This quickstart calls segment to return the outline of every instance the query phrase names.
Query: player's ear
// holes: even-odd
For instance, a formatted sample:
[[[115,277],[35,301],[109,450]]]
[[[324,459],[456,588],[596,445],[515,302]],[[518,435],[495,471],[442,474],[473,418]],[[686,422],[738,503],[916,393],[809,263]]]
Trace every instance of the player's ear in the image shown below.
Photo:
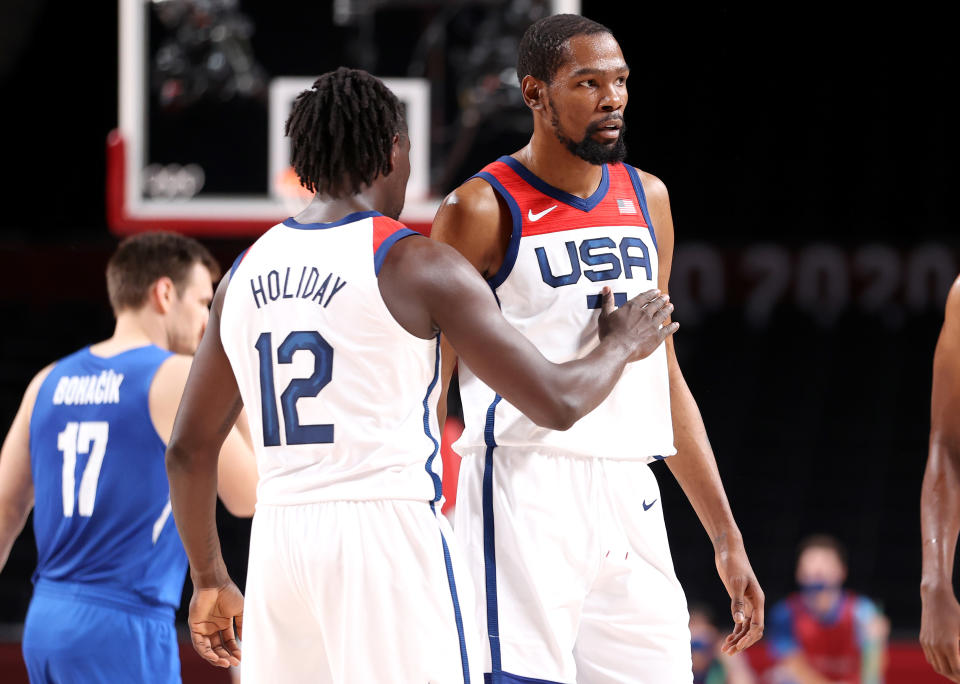
[[[544,98],[546,90],[546,84],[538,79],[530,75],[525,75],[521,82],[521,91],[525,103],[530,109],[535,110],[543,109],[545,105]]]
[[[176,288],[171,278],[165,276],[158,279],[151,287],[149,300],[158,313],[165,314],[170,310],[176,297]]]
[[[387,175],[391,174],[397,166],[399,162],[399,157],[401,150],[402,139],[399,133],[395,133],[392,139],[391,151],[388,164],[388,171]]]

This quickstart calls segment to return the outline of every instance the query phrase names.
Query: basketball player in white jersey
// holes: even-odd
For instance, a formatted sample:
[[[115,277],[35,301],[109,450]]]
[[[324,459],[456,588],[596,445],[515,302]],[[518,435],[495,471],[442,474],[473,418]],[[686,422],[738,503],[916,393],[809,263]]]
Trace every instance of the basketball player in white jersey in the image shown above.
[[[486,669],[493,682],[689,682],[692,678],[687,606],[670,557],[657,483],[646,463],[664,458],[691,502],[714,545],[717,570],[731,598],[735,628],[723,645],[728,652],[742,651],[762,636],[764,596],[754,575],[726,497],[697,406],[678,366],[671,340],[664,347],[627,369],[609,398],[567,432],[559,433],[535,425],[521,408],[484,381],[469,359],[461,358],[459,378],[466,427],[455,447],[462,456],[455,525],[478,590],[475,606],[488,639]],[[621,302],[648,288],[667,290],[674,239],[667,189],[656,177],[620,163],[626,153],[623,135],[629,69],[610,29],[577,15],[557,15],[540,20],[527,30],[519,46],[518,72],[523,96],[533,115],[534,133],[527,146],[490,164],[448,196],[435,218],[431,236],[458,249],[489,282],[506,318],[556,363],[579,357],[589,349],[590,335],[575,335],[593,320],[597,284],[607,284]],[[445,346],[442,386],[447,387],[457,355]]]
[[[167,455],[174,514],[188,553],[195,590],[189,621],[195,649],[213,665],[235,664],[240,656],[236,640],[243,632],[243,683],[264,682],[483,682],[471,609],[459,597],[473,594],[439,505],[441,488],[438,428],[434,409],[439,394],[440,330],[483,379],[547,428],[563,430],[602,401],[630,359],[652,354],[676,328],[662,323],[673,310],[666,297],[651,289],[616,311],[607,289],[599,319],[600,340],[577,361],[553,365],[504,320],[487,285],[455,250],[413,233],[397,222],[409,174],[409,147],[399,102],[381,82],[363,71],[342,68],[322,76],[297,98],[287,123],[297,175],[316,198],[303,212],[268,231],[239,258],[216,294],[210,322],[190,376]],[[223,569],[212,508],[219,442],[241,404],[247,407],[260,475],[257,510],[252,531],[246,603]]]
[[[960,525],[960,277],[953,284],[947,300],[945,319],[934,356],[929,453],[923,484],[921,501],[922,549],[922,580],[921,585],[922,615],[920,641],[927,659],[937,672],[952,681],[960,683],[960,605],[954,592],[953,581],[954,560]]]

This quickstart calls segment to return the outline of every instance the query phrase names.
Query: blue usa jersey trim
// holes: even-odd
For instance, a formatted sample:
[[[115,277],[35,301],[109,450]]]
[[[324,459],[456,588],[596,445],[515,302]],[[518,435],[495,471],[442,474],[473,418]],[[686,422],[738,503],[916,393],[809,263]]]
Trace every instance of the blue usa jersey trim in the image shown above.
[[[500,684],[563,684],[552,680],[546,680],[522,676],[503,671],[497,673],[495,681],[492,673],[485,673],[485,684]]]
[[[638,170],[630,165],[624,164],[632,183],[639,202],[642,213],[647,225],[656,250],[659,251],[654,227],[650,217],[642,183],[640,179]]]
[[[432,464],[439,450],[439,443],[436,438],[432,435],[430,428],[430,418],[429,399],[432,392],[437,383],[439,376],[440,346],[440,337],[438,333],[435,339],[436,343],[435,358],[435,366],[434,375],[428,387],[423,401],[424,415],[423,421],[424,425],[424,432],[431,441],[434,447],[432,452],[427,459],[425,465],[425,469],[433,481],[435,494],[431,504],[439,501],[442,495],[442,480],[432,469]]]
[[[352,213],[336,221],[327,223],[300,223],[291,217],[283,221],[283,225],[289,227],[302,230],[307,230],[326,229],[335,227],[364,219],[383,215],[375,211],[362,211]]]
[[[249,251],[250,247],[249,247],[240,253],[233,263],[229,271],[230,276],[232,277],[242,261],[245,256]]]
[[[522,231],[522,215],[517,202],[496,177],[488,172],[479,172],[472,178],[480,178],[490,184],[494,189],[507,203],[511,213],[512,221],[512,228],[510,240],[500,269],[487,281],[491,289],[495,290],[506,280],[513,268],[517,259]]]
[[[502,669],[499,636],[498,602],[497,591],[494,517],[492,489],[493,467],[493,455],[496,444],[494,435],[495,411],[502,397],[497,393],[488,410],[484,434],[487,447],[485,455],[485,462],[482,487],[482,505],[484,544],[485,589],[487,613],[487,629],[490,646],[492,671],[496,673]]]
[[[387,255],[391,248],[400,240],[407,237],[420,235],[421,234],[407,228],[399,229],[389,236],[383,241],[374,254],[374,264],[375,274],[378,276]]]
[[[602,178],[598,187],[590,197],[582,198],[550,185],[535,175],[514,158],[509,156],[502,156],[497,160],[506,164],[530,185],[540,192],[574,208],[588,212],[597,206],[605,197],[609,188],[609,172],[606,164],[602,165]]]
[[[463,624],[462,613],[460,607],[451,557],[448,545],[441,529],[440,534],[444,555],[448,583],[454,610],[455,622],[457,628],[459,641],[463,678],[464,684],[470,684],[469,665]],[[431,510],[436,517],[436,510],[434,502],[430,503]]]

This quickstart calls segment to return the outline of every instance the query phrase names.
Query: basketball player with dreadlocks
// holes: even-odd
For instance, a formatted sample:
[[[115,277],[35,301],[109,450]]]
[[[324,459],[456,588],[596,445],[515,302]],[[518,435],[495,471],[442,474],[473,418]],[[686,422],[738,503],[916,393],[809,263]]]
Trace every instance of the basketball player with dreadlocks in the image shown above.
[[[652,355],[628,368],[607,400],[565,433],[537,426],[523,409],[484,380],[470,360],[461,356],[460,383],[466,429],[455,447],[462,457],[454,527],[478,589],[475,605],[488,641],[486,668],[494,682],[691,682],[691,656],[686,603],[672,564],[656,480],[647,463],[664,458],[695,509],[714,546],[716,566],[730,596],[735,629],[723,645],[727,652],[742,651],[762,636],[763,598],[726,497],[698,409],[680,369],[670,340]],[[447,197],[433,223],[432,237],[457,248],[488,281],[506,318],[555,363],[581,357],[593,345],[590,335],[576,335],[597,321],[595,287],[606,283],[621,302],[648,288],[668,289],[674,237],[667,191],[660,179],[622,163],[626,153],[623,135],[629,69],[610,29],[577,15],[558,15],[540,20],[527,30],[519,45],[518,72],[522,94],[533,115],[533,135],[527,146],[490,164]],[[453,372],[454,349],[444,348],[441,381],[445,388]]]
[[[560,365],[550,363],[504,320],[487,285],[455,250],[413,233],[398,222],[409,174],[409,143],[398,99],[379,81],[363,71],[342,68],[322,76],[296,99],[285,129],[292,140],[294,169],[315,198],[303,212],[272,228],[239,257],[215,295],[211,319],[190,375],[167,454],[173,512],[189,557],[194,590],[188,621],[196,650],[214,665],[236,664],[243,629],[243,682],[482,682],[473,617],[459,599],[472,593],[440,506],[437,416],[440,329],[482,379],[547,428],[564,429],[601,402],[631,359],[650,355],[677,327],[663,323],[673,309],[666,297],[651,289],[616,311],[611,293],[596,286],[594,295],[605,300],[599,326],[601,340],[583,358]],[[260,475],[257,508],[251,536],[246,605],[223,567],[213,513],[218,445],[241,404],[247,407]]]
[[[921,505],[922,547],[922,575],[921,588],[922,610],[920,641],[927,659],[937,672],[952,681],[960,684],[960,604],[954,591],[953,579],[954,561],[960,525],[960,277],[954,283],[948,296],[944,322],[934,355],[929,454],[922,488]]]

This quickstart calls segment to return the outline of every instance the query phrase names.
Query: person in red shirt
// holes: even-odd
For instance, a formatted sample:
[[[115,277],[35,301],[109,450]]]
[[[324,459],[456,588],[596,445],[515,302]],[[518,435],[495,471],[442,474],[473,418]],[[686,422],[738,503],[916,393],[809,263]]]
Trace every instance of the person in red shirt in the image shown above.
[[[843,588],[847,575],[846,551],[837,539],[825,535],[814,535],[801,542],[795,578],[800,589],[775,605],[768,622],[768,650],[777,663],[773,679],[779,684],[881,684],[886,640],[889,629],[887,620],[871,600]]]

